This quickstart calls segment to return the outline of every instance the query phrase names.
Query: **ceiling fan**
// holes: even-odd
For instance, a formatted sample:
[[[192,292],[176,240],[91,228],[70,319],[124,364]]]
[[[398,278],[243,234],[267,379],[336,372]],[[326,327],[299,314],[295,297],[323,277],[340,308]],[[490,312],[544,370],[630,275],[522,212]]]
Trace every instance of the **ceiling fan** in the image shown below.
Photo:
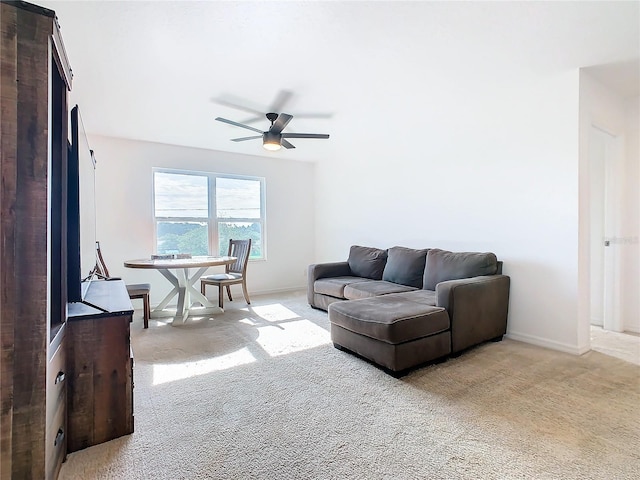
[[[294,95],[293,91],[285,90],[280,90],[274,99],[268,107],[260,106],[241,98],[227,94],[222,95],[216,98],[211,98],[214,102],[224,106],[240,110],[246,112],[251,113],[253,116],[242,121],[243,124],[250,124],[261,120],[264,116],[266,112],[282,112],[286,104],[290,103]],[[307,113],[295,112],[293,115],[299,118],[332,118],[332,113]]]
[[[264,148],[271,151],[277,151],[283,146],[288,149],[296,148],[286,139],[294,138],[329,139],[329,134],[293,133],[283,133],[284,129],[294,116],[284,113],[279,114],[275,113],[267,113],[266,117],[271,123],[270,128],[266,131],[262,131],[257,128],[230,120],[218,116],[215,120],[260,133],[260,135],[230,139],[237,142],[262,138]]]

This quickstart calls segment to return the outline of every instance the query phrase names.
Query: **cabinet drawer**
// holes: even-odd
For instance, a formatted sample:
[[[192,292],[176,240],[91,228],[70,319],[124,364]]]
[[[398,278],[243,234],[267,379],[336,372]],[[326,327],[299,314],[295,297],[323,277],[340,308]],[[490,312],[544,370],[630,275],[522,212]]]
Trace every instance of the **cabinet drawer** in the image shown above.
[[[66,359],[66,349],[63,341],[57,349],[50,361],[47,370],[47,387],[46,398],[47,426],[51,425],[54,416],[58,409],[60,403],[66,403],[66,387],[68,379]]]
[[[60,468],[66,453],[67,434],[66,421],[66,402],[60,402],[57,409],[53,415],[52,422],[47,427],[46,434],[45,457],[46,479],[56,479]]]

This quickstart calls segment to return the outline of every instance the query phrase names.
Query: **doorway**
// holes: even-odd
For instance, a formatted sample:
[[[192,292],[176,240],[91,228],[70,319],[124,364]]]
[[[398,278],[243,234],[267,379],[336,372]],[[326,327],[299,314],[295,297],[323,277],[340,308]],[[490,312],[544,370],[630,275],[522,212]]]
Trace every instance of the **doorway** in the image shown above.
[[[621,160],[623,140],[621,136],[615,136],[595,125],[591,125],[589,135],[590,223],[590,320],[591,326],[597,326],[609,331],[622,332],[623,328],[620,309],[620,272],[617,235],[620,225],[621,189]]]

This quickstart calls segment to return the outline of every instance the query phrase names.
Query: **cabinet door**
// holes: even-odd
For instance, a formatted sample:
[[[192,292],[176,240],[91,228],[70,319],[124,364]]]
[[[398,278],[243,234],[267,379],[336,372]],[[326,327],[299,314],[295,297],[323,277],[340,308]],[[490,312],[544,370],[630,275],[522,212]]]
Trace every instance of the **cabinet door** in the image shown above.
[[[68,450],[71,452],[113,439],[133,432],[132,369],[129,340],[131,315],[72,320],[68,322],[69,359],[70,365],[68,424],[69,430]]]

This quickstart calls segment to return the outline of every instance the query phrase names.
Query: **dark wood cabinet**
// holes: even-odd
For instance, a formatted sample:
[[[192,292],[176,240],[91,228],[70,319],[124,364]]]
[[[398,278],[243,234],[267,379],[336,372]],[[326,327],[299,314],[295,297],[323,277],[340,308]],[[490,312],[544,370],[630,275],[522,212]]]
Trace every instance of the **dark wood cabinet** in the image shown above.
[[[91,282],[86,299],[89,304],[100,306],[100,310],[85,304],[70,304],[67,326],[67,366],[69,375],[68,386],[68,451],[72,452],[128,434],[132,433],[134,428],[133,403],[133,358],[130,343],[130,323],[134,311],[124,283],[120,280],[114,281],[101,280]]]
[[[64,49],[55,12],[26,2],[0,0],[0,245],[0,479],[56,479],[68,451],[99,443],[133,431],[132,360],[129,338],[129,323],[133,311],[124,283],[116,281],[92,284],[95,305],[107,305],[103,310],[87,312],[81,304],[68,304],[67,235],[69,124],[68,92],[71,88],[71,70]]]
[[[56,478],[66,451],[66,334],[65,330],[66,310],[66,197],[68,120],[67,95],[71,87],[71,73],[54,12],[25,2],[1,2],[0,7],[0,108],[0,246],[0,344],[0,403],[1,413],[0,436],[0,478]]]

